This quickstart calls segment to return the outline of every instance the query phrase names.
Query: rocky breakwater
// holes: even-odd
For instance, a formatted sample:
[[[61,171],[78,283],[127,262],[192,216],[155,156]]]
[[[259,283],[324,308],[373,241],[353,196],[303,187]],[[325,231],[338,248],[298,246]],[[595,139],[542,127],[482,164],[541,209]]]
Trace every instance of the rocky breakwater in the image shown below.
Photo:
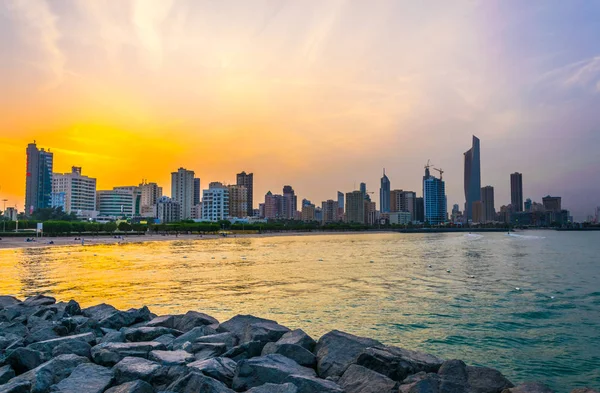
[[[443,360],[432,355],[384,345],[378,341],[337,331],[328,332],[316,342],[300,329],[291,330],[273,321],[247,315],[238,315],[222,323],[203,313],[192,311],[182,315],[155,316],[147,307],[122,311],[106,304],[81,309],[77,301],[56,302],[54,298],[40,295],[22,301],[8,296],[0,296],[0,393],[43,392],[80,393],[177,393],[318,393],[501,393],[550,392],[547,386],[537,383],[526,383],[516,387],[498,371],[490,368],[468,366],[460,360]],[[594,392],[581,389],[575,393]]]

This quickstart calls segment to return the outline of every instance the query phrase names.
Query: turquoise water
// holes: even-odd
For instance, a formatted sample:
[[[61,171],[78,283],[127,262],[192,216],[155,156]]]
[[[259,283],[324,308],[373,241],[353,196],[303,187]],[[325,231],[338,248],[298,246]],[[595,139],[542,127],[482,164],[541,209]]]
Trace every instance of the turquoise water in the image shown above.
[[[300,327],[316,337],[334,328],[378,339],[386,343],[429,352],[445,358],[461,358],[468,363],[498,368],[514,382],[541,380],[561,393],[580,386],[600,387],[600,233],[529,231],[510,236],[504,233],[476,234],[362,234],[251,238],[161,242],[115,246],[58,247],[41,249],[0,250],[0,293],[23,297],[40,291],[52,294],[61,300],[75,298],[85,306],[105,302],[124,308],[146,304],[156,313],[183,312],[189,309],[203,310],[223,321],[238,313],[248,313],[274,319],[289,327]]]

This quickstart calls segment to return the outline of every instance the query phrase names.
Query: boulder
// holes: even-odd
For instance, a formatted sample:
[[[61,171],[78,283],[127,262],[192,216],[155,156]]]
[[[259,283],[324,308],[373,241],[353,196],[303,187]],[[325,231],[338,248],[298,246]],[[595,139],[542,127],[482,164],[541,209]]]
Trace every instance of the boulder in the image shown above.
[[[417,373],[422,371],[427,372],[437,372],[444,361],[432,355],[404,349],[396,347],[384,346],[386,347],[375,347],[365,348],[358,356],[355,363],[384,375],[396,381],[402,381],[409,375]]]
[[[467,366],[467,374],[468,378],[467,381],[470,393],[501,393],[504,389],[513,387],[514,385],[497,370],[486,367],[479,367]]]
[[[275,321],[256,317],[249,315],[238,315],[219,325],[219,330],[232,333],[237,336],[241,344],[242,343],[252,341],[257,341],[274,342],[278,340],[286,333],[290,331],[287,327],[280,325]]]
[[[181,350],[172,351],[158,350],[154,350],[149,353],[149,359],[163,365],[169,366],[186,364],[194,361],[195,357],[187,351]]]
[[[234,390],[246,390],[267,383],[271,383],[282,384],[289,375],[298,375],[312,377],[316,376],[315,371],[301,366],[292,360],[277,354],[273,354],[262,357],[258,357],[240,361],[236,370],[232,385]]]
[[[276,342],[279,344],[292,344],[301,346],[309,351],[313,352],[316,345],[316,341],[308,335],[301,329],[296,329],[286,333]]]
[[[410,383],[400,385],[399,393],[435,393],[439,391],[444,393],[448,392],[449,393],[453,392],[460,393],[466,392],[465,386],[451,381],[445,381],[440,387],[440,379],[438,375],[431,373],[427,374],[423,373],[424,374],[422,378],[415,380]]]
[[[60,355],[23,374],[14,378],[11,382],[27,381],[31,387],[31,393],[40,393],[45,392],[54,384],[58,383],[65,378],[69,376],[74,369],[81,364],[90,362],[87,358],[74,355]]]
[[[177,330],[165,327],[152,327],[142,326],[144,327],[128,328],[123,330],[124,335],[126,340],[133,342],[152,341],[160,336],[170,334],[176,336],[180,336],[184,333]]]
[[[111,388],[105,391],[105,393],[155,393],[153,386],[144,381],[140,380],[134,380],[136,381],[131,381]]]
[[[80,305],[74,300],[70,300],[66,305],[64,311],[67,314],[72,316],[79,315],[83,312],[82,311]]]
[[[212,336],[216,335],[216,331],[208,326],[201,326],[192,329],[176,338],[173,342],[173,349],[181,349],[186,342],[195,343],[199,338],[207,336]],[[204,342],[210,342],[209,340]]]
[[[119,362],[126,357],[134,357],[147,358],[151,350],[164,350],[166,349],[163,344],[156,342],[123,343],[116,343],[111,342],[107,343],[102,343],[91,348],[91,355],[94,362],[104,366],[112,366]]]
[[[281,340],[275,343],[267,343],[262,350],[262,356],[274,353],[285,356],[295,361],[302,366],[314,368],[316,365],[316,358],[314,354],[305,348],[296,344],[280,343]]]
[[[149,382],[154,374],[160,369],[160,365],[157,363],[143,358],[135,357],[125,357],[113,367],[116,382],[120,384],[140,379]]]
[[[98,342],[99,344],[101,343],[114,342],[118,342],[122,343],[125,342],[125,337],[122,331],[111,330],[106,333]]]
[[[16,373],[15,372],[10,365],[5,365],[1,367],[0,368],[0,385],[4,384],[14,377],[15,377]]]
[[[13,306],[17,304],[21,303],[21,301],[15,297],[11,296],[0,296],[0,310],[4,309],[5,308]]]
[[[145,326],[150,327],[164,327],[168,328],[175,329],[176,324],[182,319],[182,315],[166,315],[160,316],[154,318],[145,324]]]
[[[76,367],[69,376],[50,388],[54,391],[62,393],[103,393],[111,384],[113,380],[113,371],[107,368],[97,365],[89,363],[84,363]]]
[[[340,386],[344,389],[346,393],[394,393],[398,391],[399,383],[393,380],[384,375],[359,365],[351,364],[346,370],[338,382]]]
[[[24,337],[24,343],[27,345],[38,342],[51,340],[55,339],[60,338],[60,334],[56,330],[56,328],[63,328],[66,335],[66,328],[57,326],[51,323],[47,323],[47,325],[43,327],[39,327],[34,330],[30,330],[29,334]]]
[[[225,343],[196,343],[189,346],[189,351],[194,353],[196,360],[203,360],[220,356],[227,351],[227,347]]]
[[[33,307],[51,305],[55,303],[56,303],[56,299],[53,297],[51,297],[43,295],[35,295],[37,296],[30,297],[26,299],[26,300],[22,302],[22,305],[28,307]]]
[[[259,341],[251,341],[242,344],[238,346],[232,348],[224,353],[223,356],[224,357],[230,358],[237,362],[241,360],[253,358],[261,355],[265,342]]]
[[[45,361],[44,354],[38,351],[27,348],[21,347],[10,352],[4,361],[12,367],[16,374],[22,374],[39,366]]]
[[[338,384],[332,381],[315,377],[311,377],[299,375],[291,375],[286,378],[284,382],[290,383],[296,386],[298,393],[346,393]]]
[[[82,314],[87,317],[91,318],[97,321],[99,321],[109,316],[118,311],[116,308],[108,304],[103,303],[97,305],[86,308],[82,310]]]
[[[157,391],[161,391],[166,390],[168,386],[178,379],[188,374],[191,370],[185,365],[178,365],[174,366],[161,366],[152,376],[151,384]]]
[[[14,334],[14,335],[22,337],[28,334],[29,329],[21,323],[17,322],[4,322],[0,324],[0,335],[5,336],[9,334]]]
[[[113,329],[117,330],[124,327],[128,327],[134,324],[139,322],[143,322],[151,320],[150,310],[145,306],[139,309],[132,309],[125,311],[116,311],[111,314],[103,319],[99,320],[98,324],[100,327]]]
[[[0,386],[0,393],[30,393],[31,389],[31,384],[29,381],[21,380],[13,380],[8,383]]]
[[[168,350],[172,350],[174,339],[175,341],[175,336],[174,336],[170,334],[166,334],[158,337],[153,340],[153,341],[158,342],[164,344],[167,349]]]
[[[199,392],[206,393],[235,393],[221,382],[197,372],[190,372],[190,373],[178,379],[166,388],[169,392],[180,393],[195,393]]]
[[[91,345],[93,345],[96,341],[96,336],[92,333],[85,333],[76,335],[57,338],[33,343],[26,348],[42,352],[45,356],[50,357],[54,349],[60,345],[74,341],[82,341]]]
[[[278,384],[274,384],[269,383],[256,387],[252,388],[246,391],[246,393],[298,393],[298,388],[294,385],[290,383]]]
[[[502,393],[554,393],[552,389],[551,389],[546,385],[542,383],[538,382],[526,382],[521,384],[514,387],[505,389]],[[594,393],[594,391],[585,389],[575,389],[570,393]]]
[[[79,356],[83,356],[91,359],[91,350],[92,346],[85,341],[75,340],[69,340],[62,343],[56,347],[52,351],[52,358],[64,354],[75,354]]]
[[[198,361],[188,364],[188,367],[195,371],[199,371],[206,376],[216,379],[224,383],[228,386],[231,386],[237,364],[235,361],[224,357],[216,358]]]
[[[583,387],[585,388],[577,388],[572,390],[571,393],[600,393],[598,391],[588,387]]]
[[[181,331],[186,332],[191,330],[196,327],[208,325],[219,324],[218,320],[206,314],[194,311],[189,311],[184,315],[175,323],[174,328]]]
[[[320,338],[315,348],[317,363],[317,369],[318,375],[322,378],[326,378],[332,376],[341,376],[349,365],[354,362],[359,354],[369,347],[382,346],[382,344],[376,340],[361,337],[335,330],[326,334]]]

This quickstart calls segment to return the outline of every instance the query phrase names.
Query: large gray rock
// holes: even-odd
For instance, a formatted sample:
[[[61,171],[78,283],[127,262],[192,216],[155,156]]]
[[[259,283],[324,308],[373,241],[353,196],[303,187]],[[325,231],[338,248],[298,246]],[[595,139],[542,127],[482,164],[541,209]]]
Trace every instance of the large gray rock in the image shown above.
[[[136,323],[148,321],[152,320],[150,312],[148,308],[145,306],[139,309],[132,309],[125,311],[116,311],[111,314],[103,319],[99,320],[98,325],[103,328],[115,329],[116,330],[120,329],[124,327],[128,327]]]
[[[155,391],[153,387],[148,383],[144,381],[140,380],[134,380],[136,381],[131,381],[108,389],[105,393],[154,393]]]
[[[22,304],[23,306],[30,307],[42,306],[51,305],[55,303],[56,303],[56,299],[53,297],[51,297],[43,295],[37,295],[35,296],[27,298],[24,302],[23,300]]]
[[[223,354],[223,357],[227,357],[232,359],[237,362],[245,359],[249,359],[255,357],[260,356],[265,345],[265,342],[261,341],[250,341],[234,347],[229,350]]]
[[[216,335],[216,331],[212,328],[208,326],[200,326],[195,328],[194,328],[180,336],[176,338],[173,342],[173,349],[182,349],[184,344],[187,342],[194,343],[199,339],[206,336],[212,336]],[[206,342],[212,342],[210,341],[203,341]]]
[[[64,312],[69,315],[73,316],[78,315],[80,315],[82,312],[80,305],[74,300],[69,300],[69,302],[65,305]]]
[[[30,393],[31,385],[30,381],[20,380],[13,380],[8,383],[4,385],[0,386],[0,393]]]
[[[285,379],[291,375],[298,375],[312,377],[316,376],[315,371],[301,366],[292,360],[281,355],[275,354],[240,361],[236,370],[232,385],[233,389],[240,391],[261,385],[267,383],[272,383],[279,384],[284,383]]]
[[[145,324],[145,326],[150,327],[165,327],[175,329],[176,323],[182,319],[182,315],[165,315],[163,316],[158,316],[154,318]]]
[[[127,341],[135,342],[152,341],[160,336],[170,334],[176,336],[181,336],[183,332],[174,329],[163,327],[153,327],[141,326],[143,327],[130,328],[124,329],[123,333]]]
[[[1,367],[0,368],[0,385],[4,384],[14,377],[15,377],[16,373],[15,372],[10,365],[6,365]]]
[[[110,386],[113,380],[113,371],[98,365],[87,363],[78,365],[69,376],[52,387],[52,391],[63,393],[102,393]]]
[[[289,375],[285,380],[285,382],[294,384],[297,388],[298,393],[346,393],[338,384],[326,379],[321,379],[316,377],[312,377],[297,375]]]
[[[11,365],[16,374],[21,374],[33,369],[44,363],[45,359],[43,353],[27,348],[21,347],[16,349],[9,353],[5,360],[7,364]]]
[[[181,331],[186,332],[191,330],[196,327],[207,325],[211,325],[220,323],[216,319],[206,314],[194,311],[188,311],[186,314],[179,318],[175,322],[174,328]]]
[[[157,363],[143,358],[135,357],[126,357],[115,365],[113,369],[115,374],[115,381],[120,384],[140,379],[149,382],[154,374],[160,369],[160,365]]]
[[[97,321],[99,321],[111,315],[118,310],[114,306],[107,304],[103,303],[97,305],[82,309],[82,314],[87,317],[94,319]]]
[[[41,393],[45,392],[54,384],[58,383],[65,378],[69,376],[76,367],[83,363],[90,363],[87,358],[74,355],[61,355],[41,365],[11,380],[11,382],[26,381],[31,385],[31,393]]]
[[[76,335],[57,338],[33,343],[27,346],[29,349],[36,350],[42,352],[45,356],[50,357],[54,349],[59,346],[65,343],[72,341],[82,341],[87,343],[91,345],[95,344],[96,340],[96,336],[92,333],[84,333],[82,334]]]
[[[74,354],[87,357],[91,359],[91,350],[92,346],[85,341],[75,340],[69,340],[62,343],[53,349],[52,354],[52,358],[64,354]]]
[[[514,385],[497,370],[486,367],[479,367],[467,366],[467,381],[469,388],[469,392],[474,393],[499,393],[508,388],[512,388]]]
[[[278,384],[274,384],[269,383],[256,387],[252,388],[245,393],[298,393],[298,388],[294,385],[290,383]]]
[[[231,359],[223,357],[221,357],[194,362],[187,365],[192,369],[200,372],[205,375],[218,380],[231,387],[237,363]]]
[[[225,343],[196,343],[189,346],[189,350],[194,353],[196,360],[203,360],[220,356],[227,352],[227,347]]]
[[[94,362],[104,366],[111,366],[119,362],[126,357],[135,357],[148,358],[150,351],[157,350],[165,350],[166,348],[163,344],[156,342],[123,343],[107,342],[109,343],[102,343],[95,346],[91,350],[91,355]]]
[[[290,331],[287,327],[280,325],[275,321],[256,317],[249,315],[238,315],[219,325],[219,330],[230,332],[236,335],[241,343],[252,341],[257,341],[274,342],[278,340],[286,333]]]
[[[395,347],[386,346],[384,347],[372,347],[364,349],[358,356],[356,360],[356,364],[363,366],[386,376],[396,381],[402,381],[409,375],[417,373],[422,371],[427,372],[437,372],[442,364],[443,360],[432,355],[427,354]]]
[[[341,376],[349,365],[355,362],[357,356],[367,348],[377,346],[383,346],[379,341],[358,336],[335,330],[326,334],[320,338],[315,348],[317,360],[317,369],[318,375],[322,378]]]
[[[338,382],[341,387],[348,393],[394,393],[398,391],[399,383],[382,374],[358,365],[352,363],[346,370]]]
[[[14,296],[0,296],[0,310],[4,309],[4,308],[13,306],[20,303],[22,302]]]
[[[514,387],[505,389],[502,393],[554,393],[552,389],[546,385],[542,383],[538,382],[525,382]],[[591,390],[585,389],[575,389],[570,393],[598,393]]]
[[[313,339],[301,329],[296,329],[286,333],[277,341],[277,344],[292,344],[301,346],[309,351],[313,352],[316,345],[315,339]]]
[[[153,340],[153,341],[158,342],[164,344],[168,351],[173,349],[173,343],[176,337],[170,334],[166,334],[158,337]]]
[[[106,332],[104,336],[98,340],[98,344],[102,343],[113,342],[118,342],[122,343],[125,342],[125,337],[122,331],[111,330],[111,331]]]
[[[154,350],[149,353],[149,359],[163,365],[169,366],[186,364],[194,361],[195,359],[194,355],[186,351],[182,350],[171,351],[159,350]]]
[[[178,379],[170,385],[168,386],[167,391],[177,393],[234,393],[234,391],[230,389],[223,383],[212,378],[206,376],[199,372],[192,371],[188,374]]]
[[[275,343],[267,343],[262,350],[262,356],[275,353],[285,356],[295,361],[302,366],[313,368],[316,366],[316,358],[314,354],[305,348],[296,344],[280,343],[281,340]]]
[[[27,335],[29,331],[27,327],[25,327],[22,323],[16,322],[4,322],[0,324],[0,335],[5,336],[8,334],[12,334],[23,337],[23,336]]]
[[[596,390],[588,387],[583,387],[585,388],[577,388],[572,390],[571,393],[600,393]]]

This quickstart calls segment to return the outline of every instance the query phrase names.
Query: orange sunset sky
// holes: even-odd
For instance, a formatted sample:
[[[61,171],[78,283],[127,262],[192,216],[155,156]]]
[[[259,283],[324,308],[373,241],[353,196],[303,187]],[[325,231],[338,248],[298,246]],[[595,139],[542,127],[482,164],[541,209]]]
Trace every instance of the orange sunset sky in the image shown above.
[[[324,199],[335,199],[337,191],[349,192],[363,180],[378,202],[379,179],[384,166],[394,188],[411,189],[420,194],[423,168],[428,159],[445,170],[449,206],[464,203],[462,160],[474,133],[481,139],[482,184],[496,187],[496,209],[509,202],[509,173],[523,171],[525,196],[539,201],[545,194],[562,195],[563,205],[583,217],[600,203],[599,160],[600,48],[595,5],[583,2],[576,16],[559,3],[550,9],[545,2],[477,1],[438,2],[390,1],[149,1],[0,1],[0,198],[23,209],[26,143],[33,142],[54,152],[55,172],[68,172],[72,165],[82,166],[84,174],[98,178],[98,189],[139,184],[143,178],[160,183],[170,195],[170,173],[181,166],[195,171],[204,189],[212,181],[235,182],[235,173],[244,170],[255,174],[255,208],[268,190],[279,193],[285,183],[293,186],[297,194],[319,204]]]

